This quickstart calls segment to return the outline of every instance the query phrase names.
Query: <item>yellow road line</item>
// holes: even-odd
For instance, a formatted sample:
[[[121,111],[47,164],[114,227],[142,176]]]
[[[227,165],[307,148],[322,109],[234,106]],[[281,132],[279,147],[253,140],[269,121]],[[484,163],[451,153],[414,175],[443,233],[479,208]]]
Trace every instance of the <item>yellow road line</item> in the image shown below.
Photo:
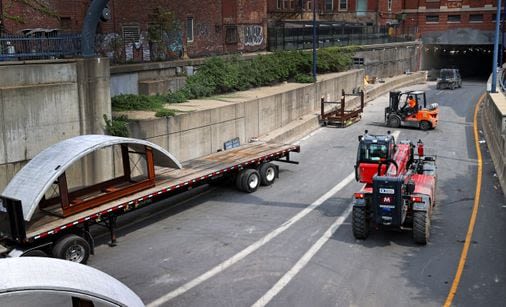
[[[477,116],[479,108],[486,94],[480,95],[480,97],[475,107],[473,124],[475,143],[477,153],[478,167],[477,177],[475,195],[473,209],[470,220],[469,225],[457,270],[451,288],[444,304],[445,307],[450,307],[457,291],[466,261],[472,237],[477,216],[480,199],[482,176],[482,157],[479,142],[479,138],[477,120]]]

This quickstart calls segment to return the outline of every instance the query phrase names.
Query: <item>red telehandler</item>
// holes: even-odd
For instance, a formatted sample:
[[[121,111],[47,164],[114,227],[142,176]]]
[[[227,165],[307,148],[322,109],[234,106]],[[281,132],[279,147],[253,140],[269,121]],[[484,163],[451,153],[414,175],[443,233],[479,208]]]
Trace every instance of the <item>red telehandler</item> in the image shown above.
[[[361,190],[354,195],[352,226],[354,236],[358,239],[366,239],[369,233],[370,226],[377,228],[381,227],[396,230],[412,230],[414,242],[421,244],[426,244],[430,234],[430,219],[435,202],[436,190],[436,160],[434,156],[424,155],[423,141],[419,140],[416,146],[410,141],[402,141],[397,144],[394,137],[389,131],[387,135],[370,135],[366,129],[364,136],[359,136],[359,143],[355,168],[356,180],[364,184]]]

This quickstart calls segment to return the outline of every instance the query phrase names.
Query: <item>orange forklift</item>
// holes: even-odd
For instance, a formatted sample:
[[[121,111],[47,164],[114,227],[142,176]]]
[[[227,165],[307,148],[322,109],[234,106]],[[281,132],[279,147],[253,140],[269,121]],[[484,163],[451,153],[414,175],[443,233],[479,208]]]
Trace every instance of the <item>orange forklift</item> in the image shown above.
[[[439,108],[437,103],[433,103],[427,106],[426,97],[425,92],[420,90],[406,92],[394,91],[390,91],[389,105],[385,110],[385,124],[390,127],[397,128],[403,126],[419,128],[423,130],[427,130],[435,128],[438,123],[438,118]],[[401,108],[400,105],[404,100],[404,104]]]

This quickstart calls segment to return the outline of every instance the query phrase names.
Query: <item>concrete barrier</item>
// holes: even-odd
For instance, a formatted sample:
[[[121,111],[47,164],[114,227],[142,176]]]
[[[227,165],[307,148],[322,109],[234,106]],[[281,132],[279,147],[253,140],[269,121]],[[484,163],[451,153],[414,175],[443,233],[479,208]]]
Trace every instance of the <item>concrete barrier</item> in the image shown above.
[[[223,143],[238,136],[242,144],[254,138],[279,143],[289,143],[319,127],[318,116],[320,109],[320,97],[326,97],[335,101],[340,98],[342,88],[348,93],[363,88],[364,70],[352,70],[345,72],[320,76],[316,84],[306,84],[288,83],[220,96],[216,99],[195,100],[185,103],[170,106],[182,112],[173,117],[165,118],[146,117],[145,112],[131,112],[127,113],[131,121],[130,130],[132,137],[146,139],[168,149],[179,161],[185,161],[209,154],[223,148]],[[367,93],[368,101],[392,89],[425,80],[425,73],[421,72],[392,78],[386,82],[369,86]],[[358,100],[353,100],[349,103],[358,103]]]
[[[485,99],[481,115],[482,124],[487,144],[489,150],[495,167],[496,173],[501,185],[504,194],[506,190],[506,98],[503,92],[497,93],[487,93]]]

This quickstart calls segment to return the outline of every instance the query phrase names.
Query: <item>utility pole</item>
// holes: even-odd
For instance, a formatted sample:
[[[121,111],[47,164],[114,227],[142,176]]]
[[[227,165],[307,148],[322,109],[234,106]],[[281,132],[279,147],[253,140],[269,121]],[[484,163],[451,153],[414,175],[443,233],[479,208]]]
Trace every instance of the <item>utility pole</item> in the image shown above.
[[[317,78],[317,29],[316,14],[317,4],[318,0],[312,0],[313,8],[313,79],[316,84]]]
[[[500,30],[501,10],[501,0],[498,0],[497,3],[496,20],[494,48],[493,55],[492,79],[491,88],[491,93],[496,93],[497,79],[498,54],[499,34]]]

